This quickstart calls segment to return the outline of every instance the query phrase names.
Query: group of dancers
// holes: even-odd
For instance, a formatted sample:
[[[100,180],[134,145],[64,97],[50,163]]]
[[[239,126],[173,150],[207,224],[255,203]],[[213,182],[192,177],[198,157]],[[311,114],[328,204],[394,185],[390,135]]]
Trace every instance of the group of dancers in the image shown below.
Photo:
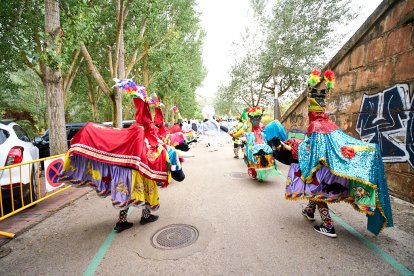
[[[307,137],[304,141],[296,138],[288,139],[284,127],[276,119],[265,126],[262,123],[263,109],[259,106],[246,108],[240,117],[240,121],[230,133],[234,142],[234,158],[239,158],[239,150],[243,147],[244,161],[247,166],[249,175],[261,182],[270,177],[281,174],[277,169],[276,160],[290,166],[286,185],[285,198],[289,200],[305,199],[309,203],[301,213],[309,220],[315,220],[315,210],[319,211],[323,223],[314,227],[315,231],[330,237],[337,237],[329,211],[328,204],[343,201],[351,204],[358,211],[368,215],[368,230],[377,235],[385,227],[391,227],[393,223],[389,195],[380,151],[378,145],[363,142],[349,136],[330,120],[325,112],[325,98],[333,89],[335,77],[332,71],[327,70],[322,81],[320,71],[313,70],[308,80],[309,122]],[[191,135],[185,135],[179,124],[166,128],[159,99],[155,95],[150,99],[144,87],[136,85],[132,80],[117,80],[116,85],[131,97],[136,108],[135,118],[136,123],[126,129],[114,128],[95,123],[89,123],[76,134],[65,157],[64,167],[61,173],[60,180],[77,186],[90,185],[96,188],[98,196],[105,197],[110,195],[113,206],[120,211],[114,230],[120,232],[133,226],[127,220],[128,208],[133,207],[142,208],[141,225],[156,221],[159,217],[151,213],[159,208],[158,186],[167,187],[171,180],[183,181],[185,176],[181,162],[189,149],[188,145]],[[218,126],[210,117],[211,129],[206,131],[210,142],[211,150],[216,150],[215,140]],[[150,105],[154,108],[154,120],[151,114]],[[317,88],[324,82],[325,88]],[[174,112],[178,113],[176,106]]]
[[[313,226],[317,232],[332,238],[337,237],[329,210],[328,204],[344,201],[352,205],[354,209],[367,215],[368,219],[368,230],[377,236],[384,227],[393,227],[391,207],[381,154],[378,145],[361,141],[349,136],[330,120],[325,112],[325,101],[327,96],[333,89],[335,81],[335,76],[332,70],[325,71],[323,81],[319,70],[313,70],[308,80],[308,104],[309,126],[305,140],[294,138],[288,139],[284,128],[276,119],[265,126],[261,123],[263,112],[262,107],[249,107],[244,110],[237,126],[230,134],[233,138],[235,158],[238,158],[239,149],[243,147],[244,161],[247,166],[249,175],[261,182],[268,177],[279,174],[275,160],[290,166],[287,178],[285,196],[286,200],[295,200],[304,199],[308,201],[307,205],[302,211],[302,215],[311,221],[315,221],[315,212],[317,208],[322,221],[321,225]],[[325,88],[317,88],[324,82]],[[248,127],[246,115],[251,123]]]

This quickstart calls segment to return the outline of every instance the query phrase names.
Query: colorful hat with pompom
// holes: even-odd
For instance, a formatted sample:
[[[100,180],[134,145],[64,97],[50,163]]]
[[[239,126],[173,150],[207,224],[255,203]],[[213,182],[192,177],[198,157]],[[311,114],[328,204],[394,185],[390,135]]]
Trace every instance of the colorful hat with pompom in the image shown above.
[[[311,72],[309,77],[307,81],[309,87],[314,87],[318,84],[319,84],[321,79],[320,74],[321,76],[321,71],[317,69],[313,69]]]
[[[250,107],[246,108],[247,115],[250,117],[259,117],[263,115],[263,108],[259,106],[255,106],[257,107]]]

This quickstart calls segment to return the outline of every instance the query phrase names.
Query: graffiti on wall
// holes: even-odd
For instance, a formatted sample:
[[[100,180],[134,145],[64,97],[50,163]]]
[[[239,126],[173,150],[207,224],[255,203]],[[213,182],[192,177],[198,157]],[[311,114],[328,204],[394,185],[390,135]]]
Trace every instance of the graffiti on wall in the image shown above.
[[[304,116],[302,114],[294,112],[294,113],[290,115],[290,123],[293,125],[302,125],[304,120]]]
[[[378,144],[381,150],[384,162],[409,162],[412,167],[414,167],[414,139],[413,135],[414,127],[414,97],[410,102],[409,86],[406,84],[398,84],[394,86],[374,95],[364,95],[362,101],[359,115],[356,126],[356,130],[364,141]]]

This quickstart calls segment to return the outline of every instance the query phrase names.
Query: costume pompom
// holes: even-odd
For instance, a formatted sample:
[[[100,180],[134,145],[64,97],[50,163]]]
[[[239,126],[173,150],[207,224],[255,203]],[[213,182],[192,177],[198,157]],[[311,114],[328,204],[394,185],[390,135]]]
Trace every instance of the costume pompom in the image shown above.
[[[248,116],[252,117],[261,116],[263,112],[263,109],[259,106],[255,107],[248,107],[246,110],[246,111],[248,115]]]
[[[321,71],[316,69],[313,69],[307,81],[307,82],[310,87],[315,87],[320,81],[320,77]]]
[[[332,89],[334,88],[335,80],[335,75],[333,71],[331,70],[326,70],[324,74],[325,84],[328,89]]]

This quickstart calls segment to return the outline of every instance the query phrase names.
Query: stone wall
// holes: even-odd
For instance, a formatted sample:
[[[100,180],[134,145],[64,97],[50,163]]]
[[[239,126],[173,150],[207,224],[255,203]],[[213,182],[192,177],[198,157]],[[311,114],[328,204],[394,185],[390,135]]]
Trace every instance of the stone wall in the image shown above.
[[[379,144],[383,155],[389,188],[392,193],[400,198],[414,202],[414,54],[414,0],[396,1],[384,0],[380,5],[355,34],[325,67],[333,70],[337,77],[336,85],[334,90],[327,101],[327,112],[332,120],[343,130],[350,135],[362,140]],[[289,109],[281,119],[286,129],[298,129],[306,130],[308,123],[306,99],[305,91]]]

